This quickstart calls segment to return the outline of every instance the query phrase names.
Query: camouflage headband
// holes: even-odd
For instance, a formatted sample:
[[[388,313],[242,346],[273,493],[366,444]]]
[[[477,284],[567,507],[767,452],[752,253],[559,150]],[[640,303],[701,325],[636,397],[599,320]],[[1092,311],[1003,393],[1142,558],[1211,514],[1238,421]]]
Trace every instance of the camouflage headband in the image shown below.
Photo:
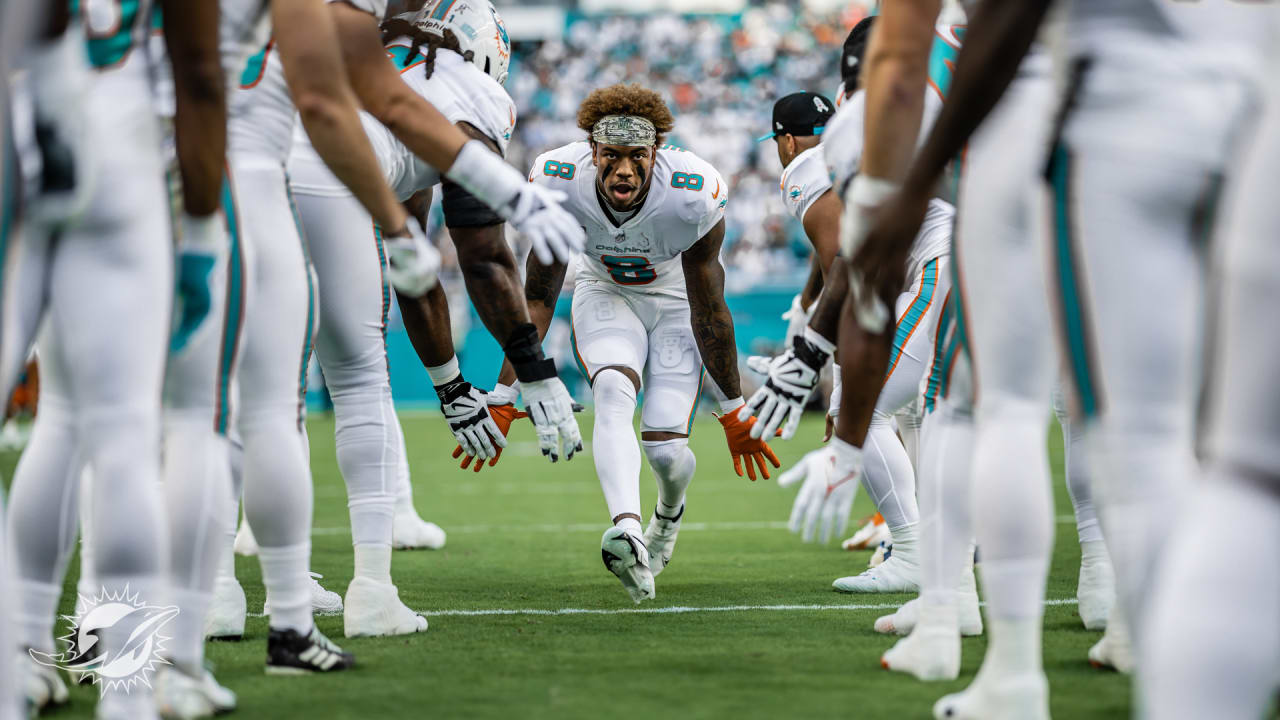
[[[600,119],[593,128],[591,136],[595,142],[606,145],[625,146],[651,146],[655,144],[657,134],[654,124],[644,117],[625,115],[609,115]]]

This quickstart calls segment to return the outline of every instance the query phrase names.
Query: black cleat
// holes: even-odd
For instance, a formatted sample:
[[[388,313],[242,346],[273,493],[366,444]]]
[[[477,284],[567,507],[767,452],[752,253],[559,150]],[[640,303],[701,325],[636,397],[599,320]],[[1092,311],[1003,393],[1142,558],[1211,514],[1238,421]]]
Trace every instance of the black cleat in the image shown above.
[[[305,636],[292,629],[278,630],[273,628],[269,630],[267,661],[265,670],[266,674],[305,674],[315,672],[334,672],[348,669],[354,666],[355,660],[352,654],[343,650],[331,641],[313,625],[311,631]]]

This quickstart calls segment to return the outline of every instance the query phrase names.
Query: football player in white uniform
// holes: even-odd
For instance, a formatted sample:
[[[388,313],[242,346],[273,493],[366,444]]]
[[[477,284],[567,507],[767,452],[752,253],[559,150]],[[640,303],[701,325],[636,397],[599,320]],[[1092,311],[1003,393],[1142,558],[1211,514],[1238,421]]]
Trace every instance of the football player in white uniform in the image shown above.
[[[742,405],[732,319],[723,299],[723,270],[719,258],[729,189],[715,169],[690,152],[660,145],[674,120],[659,95],[638,85],[615,85],[592,92],[579,108],[578,125],[590,138],[539,155],[530,173],[530,183],[569,193],[566,206],[588,233],[587,251],[577,262],[572,314],[573,345],[583,373],[591,380],[595,407],[592,451],[613,526],[604,533],[600,549],[606,565],[637,603],[655,596],[653,576],[663,570],[671,559],[684,510],[684,497],[697,463],[687,444],[705,369],[723,396],[721,417],[736,471],[755,479],[758,471],[769,478],[766,461],[779,466],[766,442],[748,437],[755,418],[739,421],[736,414]],[[545,266],[529,260],[525,293],[540,334],[548,327],[567,267],[562,263]],[[640,453],[632,427],[639,389],[646,393],[641,418],[641,441],[658,483],[659,501],[643,534],[639,491]],[[499,381],[507,385],[517,377],[508,366]]]
[[[847,169],[858,167],[863,111],[863,94],[854,92],[830,121],[830,102],[809,93],[798,93],[779,100],[774,109],[774,130],[780,158],[786,166],[781,186],[784,203],[802,220],[818,254],[828,262],[831,279],[804,334],[790,351],[764,365],[757,361],[755,367],[768,372],[769,379],[746,405],[758,411],[766,434],[785,420],[782,437],[790,437],[798,424],[802,407],[835,347],[839,312],[848,284],[843,262],[836,259],[839,228],[839,202],[831,182],[844,186],[848,181]],[[927,363],[932,356],[936,326],[949,285],[948,256],[953,208],[942,200],[934,200],[926,227],[918,236],[903,289],[895,301],[896,318],[890,362],[880,384],[879,398],[867,433],[862,481],[885,520],[895,545],[889,561],[858,576],[837,579],[835,588],[849,592],[908,592],[918,589],[917,530],[918,517],[913,460],[893,429],[892,416],[907,409],[918,398]],[[806,493],[802,497],[811,507],[800,512],[807,517],[821,514],[818,504],[851,504],[854,485],[835,475],[827,480],[835,490],[830,493]],[[831,513],[841,534],[848,519],[847,511]],[[824,143],[818,145],[818,122],[822,122]],[[820,102],[825,112],[812,113]]]
[[[291,184],[320,284],[321,323],[316,349],[335,408],[338,459],[349,490],[356,572],[343,603],[346,636],[397,634],[425,629],[425,621],[400,603],[390,577],[392,526],[397,482],[408,477],[402,435],[391,399],[384,339],[391,292],[384,278],[381,233],[361,205],[328,170],[303,136],[298,134],[289,167]],[[386,22],[387,52],[407,84],[423,97],[427,97],[464,131],[499,151],[504,151],[514,126],[514,105],[498,81],[505,79],[510,52],[504,27],[492,6],[443,1]],[[515,262],[505,243],[503,219],[455,183],[446,180],[443,204],[467,282],[481,316],[500,342],[508,343],[513,333],[530,323]],[[446,420],[464,448],[481,461],[493,457],[506,440],[489,415],[486,394],[465,381],[459,373],[448,325],[428,308],[437,304],[448,315],[443,290],[435,289],[422,300],[399,295],[406,325],[441,397]],[[366,114],[363,121],[389,184],[403,202],[429,190],[441,180],[439,172],[412,154],[390,131]],[[540,392],[544,384],[567,396],[558,377],[525,383],[525,394]],[[577,450],[581,440],[570,437],[567,456]],[[421,338],[421,330],[434,325],[434,336]],[[363,235],[368,243],[352,242]]]
[[[1045,174],[1053,186],[1051,210],[1055,238],[1050,248],[1064,352],[1073,381],[1074,409],[1085,424],[1091,460],[1097,472],[1103,518],[1122,593],[1115,613],[1141,620],[1156,557],[1194,467],[1192,444],[1198,388],[1201,257],[1212,219],[1203,209],[1213,204],[1256,86],[1253,79],[1262,15],[1226,2],[1174,7],[1144,0],[1120,3],[1072,2],[1065,26],[1072,81],[1054,133]],[[1019,478],[1019,491],[999,499],[1017,508],[975,523],[983,550],[992,639],[983,668],[967,692],[943,698],[934,709],[938,717],[1048,717],[1047,690],[1040,659],[1040,608],[1052,530],[1052,509],[1046,483]],[[978,9],[952,97],[900,193],[890,201],[854,263],[879,290],[897,266],[935,180],[1029,60],[1023,61],[1049,3],[987,3]],[[1014,384],[1026,380],[987,374],[983,367],[990,359],[977,330],[966,333],[977,343],[979,435],[986,431],[988,395],[996,388],[996,407],[1026,401]],[[983,131],[1005,151],[1002,113],[1018,106],[1022,89],[1011,94]],[[1024,186],[1028,170],[1011,164],[990,179]],[[1042,427],[1042,417],[1005,407],[1004,419]],[[1116,661],[1105,640],[1089,654]],[[1139,653],[1150,646],[1139,622],[1135,639]],[[978,303],[976,321],[995,317],[993,308]],[[992,338],[1010,336],[999,321],[991,321]],[[1153,301],[1167,311],[1153,316],[1147,311]],[[1183,708],[1168,708],[1168,716],[1180,716]],[[981,481],[976,506],[983,513]]]

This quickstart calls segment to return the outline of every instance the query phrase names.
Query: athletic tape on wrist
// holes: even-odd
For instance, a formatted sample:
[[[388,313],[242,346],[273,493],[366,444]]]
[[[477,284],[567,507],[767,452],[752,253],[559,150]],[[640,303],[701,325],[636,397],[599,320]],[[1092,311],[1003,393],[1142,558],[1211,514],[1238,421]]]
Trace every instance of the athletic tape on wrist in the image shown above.
[[[457,355],[453,355],[445,364],[426,368],[432,382],[433,386],[442,386],[461,376]]]
[[[722,413],[726,414],[739,409],[746,403],[742,395],[735,398],[723,400],[719,402]]]

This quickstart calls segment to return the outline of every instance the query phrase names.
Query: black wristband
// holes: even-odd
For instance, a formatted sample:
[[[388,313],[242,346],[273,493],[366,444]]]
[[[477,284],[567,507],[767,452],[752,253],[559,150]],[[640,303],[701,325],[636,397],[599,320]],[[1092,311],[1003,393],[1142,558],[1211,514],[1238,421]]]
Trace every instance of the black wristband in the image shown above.
[[[518,379],[522,382],[536,382],[557,376],[554,361],[544,356],[535,326],[530,323],[524,323],[514,328],[503,346],[506,356],[512,364]]]
[[[459,375],[457,378],[443,385],[435,386],[434,387],[442,404],[447,405],[470,393],[472,386]]]
[[[802,335],[798,335],[793,338],[793,352],[797,358],[816,371],[820,371],[822,367],[826,364],[829,354],[818,348],[809,342]]]

